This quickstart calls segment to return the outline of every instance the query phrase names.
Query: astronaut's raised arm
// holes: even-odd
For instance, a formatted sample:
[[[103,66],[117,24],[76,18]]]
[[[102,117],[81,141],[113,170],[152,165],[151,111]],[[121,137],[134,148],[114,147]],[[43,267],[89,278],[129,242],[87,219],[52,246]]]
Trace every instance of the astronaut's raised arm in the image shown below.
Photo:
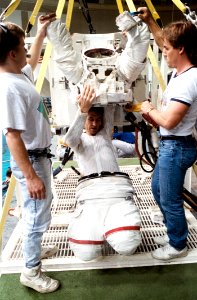
[[[116,19],[116,24],[120,30],[124,32],[127,36],[127,40],[126,47],[118,58],[116,63],[117,71],[120,75],[121,74],[126,81],[131,82],[135,81],[141,72],[145,68],[147,52],[150,40],[150,33],[148,27],[144,22],[143,24],[137,16],[133,18],[129,12],[126,11],[120,15]]]
[[[83,132],[84,127],[87,116],[87,113],[82,113],[80,109],[81,108],[79,108],[75,116],[74,120],[70,126],[66,134],[63,138],[64,143],[66,144],[74,150],[78,147],[80,146],[81,140],[81,136]]]
[[[48,26],[47,31],[47,37],[52,44],[53,45],[54,53],[54,59],[58,65],[58,66],[65,75],[68,81],[69,81],[75,84],[79,82],[82,76],[83,72],[82,62],[81,57],[74,49],[72,43],[72,39],[64,23],[62,23],[59,19],[54,21]]]

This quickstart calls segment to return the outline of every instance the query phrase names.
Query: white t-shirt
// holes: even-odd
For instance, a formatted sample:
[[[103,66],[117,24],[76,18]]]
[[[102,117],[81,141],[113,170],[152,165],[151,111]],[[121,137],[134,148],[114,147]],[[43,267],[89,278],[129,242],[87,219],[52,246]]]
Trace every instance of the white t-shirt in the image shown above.
[[[174,128],[170,130],[160,127],[160,132],[162,136],[170,135],[183,136],[192,135],[192,129],[196,121],[197,117],[197,68],[193,67],[177,76],[176,75],[176,70],[173,71],[172,76],[168,85],[166,89],[163,94],[162,101],[162,111],[166,111],[171,101],[175,101],[183,103],[188,105],[189,109],[184,117],[178,125]]]
[[[94,173],[99,173],[103,171],[114,172],[120,171],[116,159],[114,150],[111,139],[111,118],[113,114],[112,107],[105,108],[105,113],[104,128],[98,132],[95,136],[91,136],[83,132],[85,122],[87,115],[82,113],[78,110],[77,114],[74,121],[70,127],[65,137],[65,142],[74,150],[80,171],[81,175],[85,176]]]
[[[41,97],[34,87],[32,70],[30,65],[26,65],[23,69],[21,74],[5,73],[0,73],[0,78],[1,86],[0,90],[1,116],[1,126],[5,135],[7,133],[7,129],[10,128],[22,131],[21,136],[25,145],[27,150],[31,150],[39,148],[45,148],[49,146],[51,142],[51,137],[50,126],[48,116]]]

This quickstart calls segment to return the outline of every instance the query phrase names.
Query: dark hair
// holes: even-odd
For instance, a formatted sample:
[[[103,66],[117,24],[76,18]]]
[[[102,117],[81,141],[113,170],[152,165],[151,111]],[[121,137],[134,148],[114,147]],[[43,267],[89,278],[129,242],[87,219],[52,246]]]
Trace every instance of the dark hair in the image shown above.
[[[94,106],[90,108],[88,112],[94,112],[102,116],[103,116],[104,112],[104,108],[102,107],[94,107]]]
[[[163,33],[163,38],[164,38],[174,47],[172,48],[176,48],[184,47],[185,53],[186,53],[188,58],[192,64],[197,65],[197,30],[196,26],[189,21],[185,20],[180,20],[182,21],[173,22],[169,24],[164,28]]]
[[[24,39],[25,35],[25,34],[22,28],[19,26],[13,23],[8,22],[4,23],[1,22],[0,25],[0,64],[4,64],[7,56],[8,54],[11,50],[14,50],[19,46],[22,36]]]

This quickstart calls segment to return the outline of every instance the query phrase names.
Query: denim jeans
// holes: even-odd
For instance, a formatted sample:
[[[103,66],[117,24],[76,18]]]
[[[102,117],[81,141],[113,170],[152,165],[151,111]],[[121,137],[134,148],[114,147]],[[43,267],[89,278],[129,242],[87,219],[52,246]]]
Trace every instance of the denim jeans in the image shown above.
[[[159,155],[154,171],[152,181],[152,190],[154,197],[164,216],[164,223],[166,226],[170,245],[175,248],[180,250],[186,247],[188,228],[183,205],[184,200],[182,196],[184,181],[187,169],[192,166],[197,158],[197,148],[194,140],[192,139],[188,141],[176,140],[164,140],[160,142]]]
[[[31,268],[38,265],[40,263],[41,245],[42,237],[44,232],[48,229],[51,219],[51,204],[52,200],[51,183],[51,162],[49,158],[43,157],[35,158],[31,157],[30,160],[34,169],[39,177],[42,179],[45,185],[46,193],[46,199],[39,200],[31,198],[29,196],[26,184],[26,180],[18,167],[13,159],[11,159],[11,167],[13,174],[18,182],[20,183],[23,199],[22,211],[23,225],[23,255],[25,262],[26,267]]]

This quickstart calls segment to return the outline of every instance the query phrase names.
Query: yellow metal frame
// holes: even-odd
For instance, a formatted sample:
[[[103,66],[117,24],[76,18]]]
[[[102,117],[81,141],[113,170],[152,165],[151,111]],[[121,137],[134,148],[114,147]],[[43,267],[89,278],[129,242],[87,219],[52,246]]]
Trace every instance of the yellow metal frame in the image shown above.
[[[160,17],[151,1],[149,0],[145,0],[146,3],[148,8],[150,11],[155,21],[159,20],[160,18]]]
[[[0,221],[0,241],[1,243],[3,231],[8,213],[10,206],[11,201],[13,197],[14,192],[16,183],[14,176],[11,176],[11,177],[8,189],[6,193],[6,197],[5,198],[4,203],[1,214]]]
[[[41,7],[42,6],[43,0],[37,0],[37,1],[35,5],[32,13],[29,19],[29,21],[26,28],[26,32],[28,33],[27,30],[30,26],[32,28],[34,26],[36,19],[36,18]]]
[[[16,181],[12,175],[10,182],[9,187],[7,191],[4,203],[0,220],[0,240],[1,242],[3,230],[8,212],[13,195],[15,187]],[[51,53],[52,49],[52,45],[48,41],[46,48],[41,67],[36,84],[36,88],[38,92],[41,92],[42,87],[47,68],[47,66]],[[157,63],[157,60],[150,46],[149,47],[148,52],[148,56],[152,65],[155,74],[159,82],[163,91],[165,89],[166,85]],[[0,16],[5,18],[12,14],[19,4],[20,4],[21,0],[13,0],[3,12]],[[66,26],[69,30],[70,26],[74,4],[74,0],[69,0],[68,4],[66,20]],[[29,21],[33,25],[34,25],[36,17],[42,4],[43,0],[38,0],[33,11]],[[56,13],[57,18],[61,18],[62,13],[65,5],[66,0],[59,0],[57,8]],[[145,0],[149,9],[152,14],[154,19],[156,20],[160,18],[153,5],[150,0]],[[184,13],[186,12],[186,6],[179,0],[172,0],[177,7]],[[125,0],[128,6],[130,11],[136,11],[136,9],[133,0]],[[121,0],[116,0],[117,5],[119,13],[123,13],[123,6]],[[193,166],[195,174],[197,174],[196,166]],[[136,106],[136,111],[139,111],[139,106]]]
[[[172,1],[184,14],[186,11],[186,6],[179,0],[172,0]]]
[[[21,0],[12,0],[8,6],[6,8],[1,14],[0,19],[3,20],[12,14],[18,6],[20,4]]]

